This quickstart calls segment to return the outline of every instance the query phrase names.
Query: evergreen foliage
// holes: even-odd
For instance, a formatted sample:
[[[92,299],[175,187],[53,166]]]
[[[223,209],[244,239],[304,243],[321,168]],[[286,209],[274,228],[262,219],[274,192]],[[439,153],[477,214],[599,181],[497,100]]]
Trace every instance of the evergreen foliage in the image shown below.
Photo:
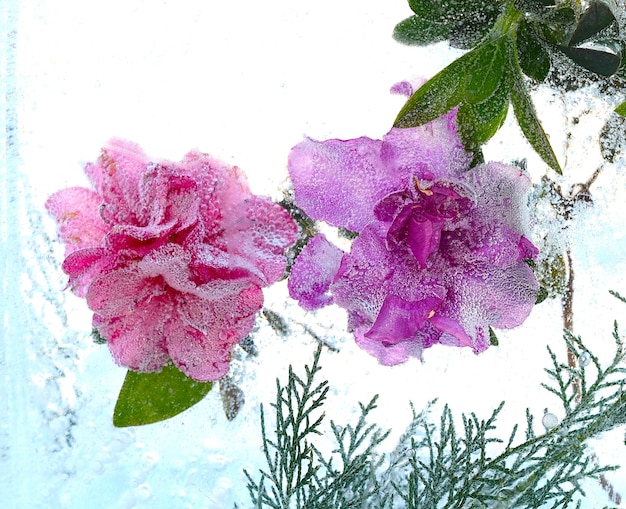
[[[275,413],[275,429],[269,432],[263,407],[261,411],[262,441],[267,464],[257,482],[247,471],[248,488],[253,507],[278,509],[398,508],[559,508],[578,507],[585,496],[584,481],[598,478],[602,473],[619,468],[615,466],[599,466],[587,446],[589,440],[626,423],[625,350],[615,322],[613,336],[616,347],[612,361],[605,368],[580,339],[567,332],[563,335],[566,345],[579,358],[578,367],[571,367],[548,348],[552,366],[545,370],[552,382],[541,385],[559,399],[565,417],[559,422],[551,413],[543,416],[545,432],[537,434],[534,416],[527,410],[524,426],[515,425],[505,440],[496,423],[504,401],[485,419],[463,413],[460,425],[454,420],[452,410],[446,405],[437,421],[432,419],[434,401],[419,413],[414,410],[412,421],[392,452],[383,456],[376,451],[389,434],[369,422],[370,414],[376,407],[376,396],[366,405],[360,404],[360,416],[356,424],[343,427],[329,422],[337,446],[329,456],[315,446],[315,438],[324,432],[325,418],[323,408],[329,388],[326,380],[319,382],[321,344],[317,347],[311,367],[305,366],[305,377],[298,377],[290,366],[287,384],[283,386],[277,379],[277,397],[272,406]]]

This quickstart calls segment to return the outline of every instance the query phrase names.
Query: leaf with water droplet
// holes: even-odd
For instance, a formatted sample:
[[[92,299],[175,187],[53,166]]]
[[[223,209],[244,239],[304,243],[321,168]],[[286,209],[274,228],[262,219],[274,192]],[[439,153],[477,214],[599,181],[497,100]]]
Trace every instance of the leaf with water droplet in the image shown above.
[[[516,43],[517,52],[521,69],[529,77],[539,82],[543,82],[547,76],[551,66],[550,57],[540,41],[531,25],[526,20],[522,20],[518,28]]]
[[[511,98],[515,115],[522,131],[529,142],[534,149],[549,166],[559,174],[563,174],[555,154],[537,116],[535,109],[528,93],[521,73],[515,72],[513,78],[513,82],[511,94]]]
[[[475,153],[479,147],[491,139],[502,125],[507,115],[510,97],[510,87],[508,79],[504,75],[496,91],[485,101],[478,104],[464,103],[460,105],[457,115],[457,123],[461,139],[466,149],[471,152]]]
[[[414,15],[402,21],[395,26],[393,33],[393,38],[397,41],[403,44],[417,46],[423,46],[446,40],[450,33],[450,27],[444,24],[424,19],[416,15]]]
[[[489,332],[490,345],[494,346],[498,346],[499,345],[499,341],[495,333],[491,327],[488,328]]]
[[[503,37],[495,42],[491,41],[487,42],[476,48],[474,57],[471,65],[468,71],[468,77],[465,83],[465,91],[464,98],[468,103],[476,104],[485,101],[495,92],[503,78],[504,68],[506,60],[508,37]]]
[[[400,111],[394,123],[395,127],[403,128],[416,127],[427,123],[446,113],[459,104],[462,100],[464,85],[469,70],[474,60],[474,51],[470,51],[453,62],[420,87],[409,99]]]
[[[113,424],[117,427],[140,426],[166,420],[183,412],[203,399],[212,388],[212,382],[199,382],[192,379],[183,373],[173,364],[168,364],[158,373],[140,373],[130,370],[127,373],[116,403],[113,416]]]
[[[615,109],[615,112],[622,116],[626,117],[626,101],[622,103]]]

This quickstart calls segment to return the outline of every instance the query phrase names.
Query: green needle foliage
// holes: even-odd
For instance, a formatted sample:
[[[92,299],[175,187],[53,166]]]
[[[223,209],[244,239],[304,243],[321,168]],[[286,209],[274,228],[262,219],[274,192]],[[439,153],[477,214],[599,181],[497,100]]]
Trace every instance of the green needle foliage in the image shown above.
[[[626,354],[616,323],[613,333],[616,349],[612,360],[606,368],[580,339],[567,332],[564,337],[566,345],[580,359],[578,368],[562,362],[549,347],[551,365],[546,371],[552,382],[541,385],[557,398],[565,416],[560,422],[551,413],[543,416],[544,433],[537,434],[533,417],[527,409],[524,426],[517,425],[503,438],[496,422],[505,402],[500,404],[486,420],[473,414],[463,416],[459,426],[447,404],[436,422],[431,419],[434,401],[422,412],[413,412],[413,419],[391,454],[378,454],[377,450],[388,434],[368,422],[369,415],[376,407],[376,397],[367,405],[360,405],[360,416],[356,425],[342,426],[329,422],[337,447],[329,454],[323,454],[315,445],[316,436],[324,432],[325,416],[323,408],[328,392],[328,381],[317,382],[321,344],[317,350],[311,367],[305,367],[305,377],[300,379],[290,367],[286,386],[277,383],[274,432],[268,433],[263,408],[261,414],[263,448],[267,465],[256,482],[247,471],[248,489],[253,507],[281,509],[399,508],[559,508],[578,507],[585,496],[583,483],[617,467],[599,465],[586,445],[589,440],[626,423],[626,368],[624,364]]]
[[[408,0],[409,6],[414,14],[395,26],[394,38],[404,44],[422,46],[447,40],[451,46],[469,50],[418,89],[402,109],[395,120],[395,127],[413,127],[424,124],[458,106],[458,119],[461,137],[467,149],[475,153],[503,124],[511,104],[521,130],[533,148],[551,168],[561,174],[561,168],[537,115],[529,93],[532,84],[546,82],[554,86],[580,84],[613,77],[612,83],[624,85],[623,55],[626,44],[626,37],[609,5],[601,0],[593,0],[584,10],[579,0]],[[553,63],[564,58],[570,63],[565,66],[561,65],[556,73]]]

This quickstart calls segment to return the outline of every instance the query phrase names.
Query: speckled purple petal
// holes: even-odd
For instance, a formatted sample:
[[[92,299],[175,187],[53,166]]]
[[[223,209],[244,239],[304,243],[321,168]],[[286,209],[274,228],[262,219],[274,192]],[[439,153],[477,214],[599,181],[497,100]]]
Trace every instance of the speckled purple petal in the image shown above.
[[[339,269],[342,257],[344,253],[329,242],[323,234],[319,234],[310,240],[298,257],[293,265],[288,283],[289,292],[291,297],[299,302],[300,306],[309,311],[314,310],[332,303],[333,299],[328,291]]]
[[[344,141],[335,139],[319,142],[307,139],[293,148],[290,154],[288,163],[290,176],[293,183],[296,204],[314,219],[326,221],[335,226],[344,227],[354,231],[361,231],[365,225],[374,219],[373,208],[378,201],[401,185],[402,175],[383,165],[380,158],[381,141],[364,137],[353,140]]]
[[[384,137],[381,152],[381,157],[385,167],[401,175],[413,175],[421,179],[427,179],[431,180],[457,178],[461,172],[465,170],[473,157],[464,149],[456,130],[456,110],[449,113],[423,126],[412,128],[394,128]]]

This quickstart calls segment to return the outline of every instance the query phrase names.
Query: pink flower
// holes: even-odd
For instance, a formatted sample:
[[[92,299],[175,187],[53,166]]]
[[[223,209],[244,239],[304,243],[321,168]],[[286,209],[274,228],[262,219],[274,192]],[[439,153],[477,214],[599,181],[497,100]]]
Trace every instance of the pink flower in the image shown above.
[[[286,263],[284,252],[296,239],[297,227],[289,215],[279,206],[250,192],[244,174],[236,167],[230,167],[204,154],[192,151],[180,162],[150,162],[139,147],[129,142],[112,140],[95,163],[87,164],[85,169],[94,189],[77,187],[60,190],[48,199],[46,207],[59,224],[59,236],[67,247],[63,269],[69,276],[69,285],[75,294],[85,298],[94,313],[93,324],[107,341],[116,363],[143,372],[158,371],[171,359],[178,368],[197,381],[216,380],[227,373],[232,348],[251,331],[256,312],[262,308],[263,298],[262,289],[283,277]]]

